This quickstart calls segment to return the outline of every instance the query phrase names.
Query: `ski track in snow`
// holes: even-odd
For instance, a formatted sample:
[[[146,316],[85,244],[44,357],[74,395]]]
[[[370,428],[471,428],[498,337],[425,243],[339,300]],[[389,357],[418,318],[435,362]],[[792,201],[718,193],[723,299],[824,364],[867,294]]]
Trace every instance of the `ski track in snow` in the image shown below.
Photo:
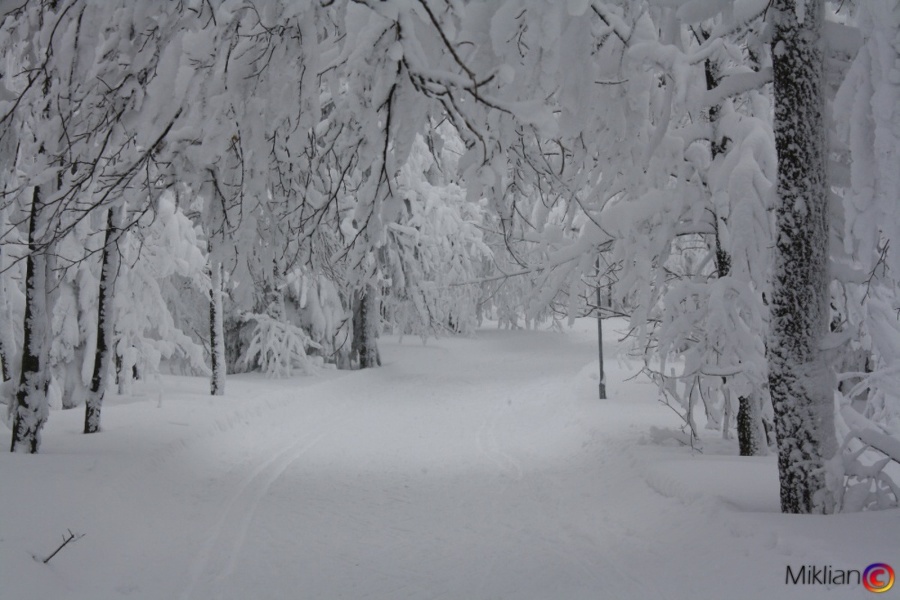
[[[472,507],[477,525],[472,543],[484,545],[483,556],[464,595],[475,598],[498,596],[498,582],[510,568],[508,553],[527,540],[529,558],[547,556],[584,587],[623,593],[639,590],[653,598],[667,598],[665,591],[646,579],[642,566],[618,559],[600,540],[578,533],[563,505],[568,483],[554,478],[540,460],[533,465],[520,456],[522,442],[509,429],[523,410],[539,409],[550,400],[571,396],[572,379],[583,370],[583,358],[570,350],[546,365],[539,355],[527,355],[509,365],[514,377],[504,376],[503,369],[456,357],[455,370],[472,376],[478,384],[414,372],[428,363],[400,365],[403,375],[393,379],[390,366],[369,376],[381,381],[368,386],[368,406],[388,406],[398,398],[414,398],[422,387],[434,389],[439,402],[458,397],[479,404],[480,423],[468,438],[492,483],[483,491],[484,498]],[[271,488],[312,448],[329,435],[334,446],[353,443],[355,426],[339,407],[323,433],[308,437],[275,452],[238,483],[212,530],[202,552],[192,566],[190,584],[181,598],[226,598],[230,583],[250,535],[258,537],[255,545],[266,544],[264,527],[254,521],[257,514],[271,521],[270,513],[259,510]],[[459,597],[461,584],[439,581],[402,581],[402,568],[394,570],[368,565],[383,582],[358,597],[388,598]],[[385,517],[376,514],[340,515],[349,535],[367,536],[376,527],[382,527],[395,545],[393,549],[399,556],[415,552],[415,530],[404,529],[403,523],[373,523],[397,517],[392,513]],[[526,497],[534,486],[551,491],[551,505],[536,536],[526,538],[507,511]],[[385,446],[409,444],[401,449],[413,456],[428,453],[427,440],[439,432],[429,433],[429,428],[440,426],[440,421],[415,422],[425,430],[420,442],[382,440]],[[396,506],[417,505],[434,501],[428,494],[423,498],[392,492],[389,500]],[[381,427],[400,432],[412,429],[404,420],[386,421]],[[364,496],[366,491],[350,491],[354,483],[342,480],[350,496]],[[352,415],[354,408],[343,408]]]
[[[384,340],[384,368],[281,382],[238,379],[224,405],[195,393],[175,393],[163,413],[137,404],[110,407],[111,426],[103,437],[71,437],[43,460],[49,468],[41,479],[84,497],[76,503],[52,486],[36,491],[54,522],[37,536],[4,520],[8,563],[27,574],[34,561],[15,566],[20,547],[73,524],[90,535],[54,559],[54,578],[41,580],[44,591],[16,598],[177,598],[181,600],[282,599],[418,600],[424,598],[559,600],[648,598],[652,600],[851,597],[800,587],[783,596],[784,564],[842,564],[891,559],[886,553],[837,553],[815,541],[817,528],[796,520],[793,532],[777,514],[755,513],[728,501],[765,502],[765,494],[718,497],[690,475],[707,468],[749,468],[727,456],[689,457],[682,449],[641,446],[640,439],[652,426],[675,426],[669,410],[656,403],[654,386],[624,381],[634,370],[610,357],[611,400],[597,402],[593,335],[484,331],[475,339],[445,339],[427,346]],[[850,529],[862,522],[830,521],[842,527],[839,540],[855,536],[857,551],[880,534],[879,548],[891,547],[890,526]],[[16,512],[25,504],[12,493],[31,484],[14,469],[1,497]],[[121,455],[135,433],[140,444],[132,457]],[[707,578],[729,578],[727,595]],[[771,461],[757,461],[752,469],[774,469]],[[193,424],[173,429],[170,421]]]
[[[532,463],[520,455],[528,440],[517,439],[512,425],[523,410],[538,410],[554,399],[571,396],[573,383],[585,370],[583,347],[558,346],[566,351],[550,360],[539,354],[527,354],[498,366],[456,355],[452,369],[467,376],[453,379],[428,372],[428,360],[398,362],[399,376],[391,373],[392,365],[360,376],[376,379],[366,390],[368,407],[388,406],[397,399],[414,397],[423,389],[433,389],[438,403],[455,397],[479,404],[480,421],[468,439],[491,483],[484,489],[482,501],[471,509],[476,512],[473,543],[486,546],[469,584],[447,581],[448,573],[422,581],[420,576],[403,581],[401,564],[395,570],[367,565],[379,579],[379,585],[356,596],[362,598],[399,598],[450,597],[492,598],[506,593],[497,585],[510,575],[510,553],[527,539],[528,559],[546,557],[583,589],[594,589],[617,595],[638,593],[645,597],[669,599],[665,589],[648,580],[643,566],[618,557],[609,541],[623,534],[604,526],[605,540],[579,532],[565,503],[571,483],[546,468],[542,459]],[[189,583],[180,596],[181,600],[239,597],[231,587],[251,538],[256,547],[269,544],[263,523],[279,517],[262,508],[271,490],[287,472],[303,463],[299,460],[328,437],[335,447],[353,443],[355,427],[366,419],[358,407],[344,402],[332,407],[326,424],[294,441],[283,442],[265,452],[227,494],[228,498],[207,534],[206,541],[189,568]],[[396,522],[378,523],[379,515],[339,514],[348,535],[367,535],[375,527],[383,527],[394,546],[383,550],[402,556],[416,552],[416,531]],[[546,512],[535,536],[525,537],[508,512],[536,489],[543,491]],[[427,428],[440,426],[440,419],[416,424],[427,429],[421,441],[404,448],[412,457],[428,451],[418,447],[432,437]],[[424,499],[392,493],[390,499],[396,506],[434,501],[428,494]],[[387,430],[408,431],[411,425],[402,420],[390,423],[390,412],[381,426]],[[303,412],[279,402],[269,410],[283,410],[287,420],[295,409],[299,420]],[[365,496],[366,490],[353,491],[350,480],[340,480],[351,495]],[[536,597],[526,590],[517,590],[516,597]],[[386,446],[404,443],[385,438]],[[346,379],[335,384],[341,387],[349,384]],[[610,444],[600,455],[614,450]],[[601,513],[604,507],[598,502],[596,509]]]
[[[233,572],[241,550],[245,542],[251,522],[261,501],[275,481],[297,460],[329,434],[340,420],[334,417],[325,431],[314,436],[308,436],[274,453],[258,464],[237,486],[215,524],[201,552],[191,567],[191,583],[181,596],[182,600],[189,600],[195,596],[195,589],[204,579],[207,584],[212,583],[215,590],[214,595],[200,594],[199,597],[222,598],[224,585]]]
[[[506,396],[495,391],[493,395],[502,399],[484,420],[477,432],[476,438],[479,452],[495,464],[503,475],[517,481],[522,479],[523,471],[522,464],[504,450],[498,440],[496,430],[503,417],[510,409],[512,400],[502,401]]]

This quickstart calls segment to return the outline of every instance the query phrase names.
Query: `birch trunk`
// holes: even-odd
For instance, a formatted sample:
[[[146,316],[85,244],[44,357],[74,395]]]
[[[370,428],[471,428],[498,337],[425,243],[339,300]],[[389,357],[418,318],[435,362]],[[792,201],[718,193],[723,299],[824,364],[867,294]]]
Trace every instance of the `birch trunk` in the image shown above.
[[[47,393],[49,378],[47,371],[47,327],[49,323],[49,315],[46,305],[46,257],[41,250],[37,241],[42,208],[40,186],[34,186],[29,220],[28,243],[28,254],[26,258],[25,307],[21,369],[19,383],[12,412],[13,426],[11,452],[37,453],[40,445],[40,434],[49,412]]]
[[[114,316],[114,299],[115,283],[119,268],[120,256],[116,245],[119,235],[117,228],[118,217],[123,207],[110,208],[107,215],[107,224],[104,249],[102,255],[102,268],[99,286],[97,332],[97,341],[91,387],[86,399],[84,429],[85,434],[99,432],[102,405],[105,392],[109,384],[110,366],[114,358],[113,335],[115,321]]]

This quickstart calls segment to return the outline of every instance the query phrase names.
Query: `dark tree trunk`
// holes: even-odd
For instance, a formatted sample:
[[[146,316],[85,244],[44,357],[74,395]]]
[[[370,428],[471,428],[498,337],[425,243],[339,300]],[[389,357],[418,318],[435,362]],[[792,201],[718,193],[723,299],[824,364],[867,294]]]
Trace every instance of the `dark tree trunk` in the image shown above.
[[[4,341],[5,337],[3,334],[0,334],[0,377],[1,375],[4,382],[11,380],[11,369],[8,356],[8,350]],[[0,295],[0,307],[5,306],[4,298]],[[4,327],[7,325],[0,325],[0,327]]]
[[[835,380],[821,350],[821,341],[828,328],[828,221],[824,131],[823,62],[821,35],[824,3],[819,0],[774,0],[769,8],[773,34],[772,45],[775,105],[775,138],[778,157],[778,180],[777,233],[771,307],[769,351],[769,385],[774,408],[782,511],[788,513],[832,513],[835,502],[827,487],[825,464],[836,452],[833,398]]]
[[[116,244],[118,239],[117,216],[123,208],[117,207],[108,211],[104,247],[102,255],[102,266],[98,298],[97,340],[91,387],[85,403],[84,434],[99,432],[102,405],[109,378],[110,364],[114,357],[113,339],[114,321],[114,289],[119,267],[119,252]]]
[[[209,311],[210,329],[210,345],[211,367],[210,392],[213,396],[224,395],[225,391],[226,360],[225,351],[223,305],[222,282],[222,265],[210,258],[211,276],[210,305]]]
[[[737,418],[737,422],[739,449],[741,456],[753,456],[754,450],[752,437],[748,435],[753,425],[753,408],[749,398],[742,395],[739,399],[739,404]]]
[[[4,382],[8,381],[12,378],[11,367],[9,360],[10,354],[14,348],[7,348],[7,342],[6,329],[10,326],[5,323],[0,325],[3,331],[0,331],[0,373]],[[4,284],[0,280],[0,311],[5,311],[7,303]],[[0,246],[0,269],[3,265],[2,260],[2,246]]]
[[[351,346],[351,354],[357,356],[359,369],[381,366],[380,354],[377,345],[377,327],[378,311],[376,291],[372,285],[367,285],[361,290],[357,291],[354,295],[353,326],[353,338]]]
[[[11,379],[9,371],[8,363],[8,359],[6,357],[6,351],[1,337],[0,339],[0,375],[2,375],[2,380],[5,382]]]
[[[121,352],[114,352],[114,366],[116,377],[116,384],[120,386],[123,384],[125,376],[123,373],[124,365],[124,359]]]
[[[25,303],[21,373],[12,413],[13,421],[11,452],[37,453],[40,445],[40,432],[48,416],[47,386],[48,382],[45,363],[46,325],[49,321],[49,315],[46,309],[46,258],[38,247],[37,238],[37,224],[40,218],[42,207],[40,187],[36,186],[33,190],[29,222],[28,243],[28,254],[26,258]]]
[[[604,369],[603,346],[602,319],[602,313],[601,309],[602,303],[602,292],[598,277],[596,292],[597,312],[598,348],[599,374],[598,394],[600,399],[603,400],[607,399],[607,394]],[[598,261],[598,271],[599,269],[599,259]]]
[[[762,417],[762,412],[759,399],[755,394],[750,396],[740,396],[738,401],[737,428],[740,456],[758,456],[767,454],[768,444]]]

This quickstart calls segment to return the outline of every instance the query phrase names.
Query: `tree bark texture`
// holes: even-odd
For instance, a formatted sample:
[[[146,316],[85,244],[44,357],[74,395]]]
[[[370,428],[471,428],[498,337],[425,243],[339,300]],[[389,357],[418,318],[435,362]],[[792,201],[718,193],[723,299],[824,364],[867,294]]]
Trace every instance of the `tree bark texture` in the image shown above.
[[[836,452],[833,398],[834,378],[820,348],[828,326],[828,215],[823,110],[823,54],[820,35],[824,3],[818,0],[774,0],[769,8],[773,34],[772,42],[775,106],[775,137],[778,156],[778,190],[777,225],[769,343],[769,381],[774,410],[782,511],[788,513],[825,513],[833,511],[833,496],[828,489],[824,465]]]
[[[29,251],[26,258],[25,301],[21,371],[12,414],[13,422],[11,452],[37,453],[40,445],[40,434],[49,412],[47,393],[48,382],[46,340],[49,320],[46,304],[46,258],[39,247],[37,240],[42,209],[41,192],[39,185],[33,188],[29,222],[28,241]]]
[[[225,391],[226,362],[225,351],[222,279],[222,267],[221,263],[210,258],[211,278],[210,303],[210,345],[211,367],[210,394],[214,396],[224,395]]]
[[[358,291],[354,296],[355,300],[353,315],[353,338],[351,346],[351,354],[357,356],[359,369],[381,366],[380,354],[377,345],[377,330],[378,310],[377,293],[373,285],[366,285],[363,289]]]

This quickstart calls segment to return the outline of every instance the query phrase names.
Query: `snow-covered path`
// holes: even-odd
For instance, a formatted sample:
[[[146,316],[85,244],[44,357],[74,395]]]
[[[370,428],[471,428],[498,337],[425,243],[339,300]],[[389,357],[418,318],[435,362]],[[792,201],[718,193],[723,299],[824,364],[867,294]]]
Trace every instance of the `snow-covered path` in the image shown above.
[[[640,564],[629,566],[608,541],[614,537],[594,503],[600,499],[589,490],[604,486],[577,483],[590,473],[597,448],[605,445],[596,424],[584,419],[596,401],[574,398],[571,389],[591,353],[590,340],[574,344],[569,336],[523,332],[483,332],[478,353],[462,352],[469,341],[384,346],[387,363],[382,370],[339,379],[307,392],[330,399],[313,412],[301,402],[281,410],[282,424],[271,436],[272,446],[254,457],[239,483],[223,485],[222,502],[202,551],[191,566],[192,579],[183,597],[292,597],[297,590],[309,590],[309,597],[360,598],[478,598],[623,597],[641,589],[656,598],[660,589],[643,580]],[[537,341],[547,352],[533,352]]]
[[[5,508],[0,526],[0,598],[119,598],[478,599],[779,598],[866,597],[863,588],[786,587],[785,565],[824,564],[857,568],[876,561],[891,562],[899,529],[897,514],[841,516],[827,520],[778,516],[774,460],[692,455],[685,449],[641,444],[650,428],[677,425],[648,382],[622,381],[636,370],[618,359],[613,335],[607,343],[611,400],[596,401],[594,333],[589,322],[574,332],[481,331],[477,338],[430,342],[383,340],[383,369],[276,381],[244,376],[230,380],[227,398],[205,397],[202,379],[168,378],[142,396],[120,399],[106,410],[104,432],[96,437],[79,435],[79,414],[54,412],[41,456],[0,456],[0,500]],[[47,555],[67,527],[87,535],[44,566],[29,555]]]

